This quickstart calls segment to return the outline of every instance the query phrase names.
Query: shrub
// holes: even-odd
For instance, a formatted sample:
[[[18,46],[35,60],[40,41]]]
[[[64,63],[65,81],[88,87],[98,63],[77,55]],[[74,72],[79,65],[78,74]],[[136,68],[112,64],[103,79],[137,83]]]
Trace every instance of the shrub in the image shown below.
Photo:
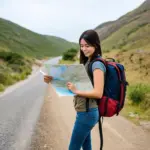
[[[4,91],[5,88],[3,84],[0,84],[0,91]]]
[[[6,82],[7,78],[8,78],[8,74],[3,72],[0,72],[0,84],[4,84],[5,86]]]
[[[16,53],[9,52],[5,52],[4,51],[0,52],[0,58],[5,60],[6,61],[10,64],[15,64],[24,65],[25,64],[24,59],[24,57]]]
[[[23,56],[20,55],[16,53],[10,52],[6,52],[2,51],[1,53],[0,51],[0,58],[2,58],[7,61],[11,60],[12,59],[23,59]]]
[[[5,72],[0,72],[0,83],[4,85],[10,85],[14,83],[14,81],[9,73]]]
[[[150,94],[146,94],[146,96],[144,100],[141,104],[141,106],[140,104],[141,108],[145,109],[143,110],[148,110],[150,107]]]
[[[16,53],[8,52],[0,52],[0,60],[1,58],[4,62],[4,64],[0,65],[0,91],[3,91],[5,86],[11,85],[16,82],[20,80],[24,80],[29,74],[31,74],[32,69],[31,67],[32,61],[29,59],[27,59],[20,55]]]
[[[147,85],[141,84],[135,84],[137,85],[129,86],[129,90],[128,94],[129,98],[133,103],[134,104],[138,104],[143,101],[144,101],[146,97],[146,93],[148,92],[149,87],[145,86]]]
[[[20,76],[20,79],[23,80],[25,79],[27,75],[26,74],[25,72],[22,72]]]
[[[19,74],[15,74],[11,76],[13,77],[12,78],[16,81],[17,81],[21,80],[21,78]]]
[[[21,71],[25,73],[27,75],[31,74],[32,69],[31,66],[26,66],[28,65],[24,66],[20,66]]]
[[[77,54],[78,51],[77,50],[72,48],[73,49],[70,49],[63,53],[63,60],[74,60],[74,58]]]
[[[18,72],[18,73],[22,72],[21,66],[17,64],[10,64],[8,65],[14,72]]]

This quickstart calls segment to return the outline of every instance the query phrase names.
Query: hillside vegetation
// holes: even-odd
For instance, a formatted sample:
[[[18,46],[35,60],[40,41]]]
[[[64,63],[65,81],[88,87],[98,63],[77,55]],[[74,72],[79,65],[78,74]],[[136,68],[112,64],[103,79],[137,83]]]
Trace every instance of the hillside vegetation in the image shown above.
[[[127,50],[136,49],[143,49],[145,50],[150,49],[150,18],[150,0],[146,0],[143,4],[136,9],[119,18],[118,20],[114,21],[107,22],[100,25],[95,28],[96,32],[97,31],[102,42],[102,47],[104,51],[109,51],[117,49]]]
[[[77,48],[77,44],[75,43],[70,42],[58,37],[46,35],[41,35],[24,28],[16,24],[4,19],[0,18],[0,91],[6,90],[5,89],[5,88],[17,82],[17,81],[25,79],[30,74],[32,70],[32,66],[35,62],[35,60],[40,59],[49,59],[50,57],[59,56],[63,54],[65,52],[70,48]]]
[[[22,55],[25,56],[40,58],[56,56],[60,55],[68,49],[70,48],[77,47],[77,45],[78,44],[69,42],[61,38],[52,36],[38,34],[22,27],[16,24],[6,20],[0,18],[0,51],[9,51],[17,53]]]
[[[0,52],[0,91],[6,90],[5,89],[6,87],[13,84],[18,81],[23,80],[30,74],[32,70],[32,66],[31,65],[33,62],[33,60],[25,58],[23,56],[16,53],[8,52]]]

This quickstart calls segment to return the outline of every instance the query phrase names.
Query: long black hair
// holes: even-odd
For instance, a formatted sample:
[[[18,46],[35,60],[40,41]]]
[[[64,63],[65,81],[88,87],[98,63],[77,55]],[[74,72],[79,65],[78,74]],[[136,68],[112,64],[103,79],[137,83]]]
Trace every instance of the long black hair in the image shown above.
[[[81,35],[79,39],[79,45],[81,41],[81,39],[83,39],[90,45],[95,47],[95,51],[91,57],[90,61],[91,61],[97,57],[98,55],[102,56],[102,53],[100,44],[100,40],[98,35],[96,31],[92,30],[86,30],[88,31],[84,31]],[[80,64],[84,64],[86,63],[88,59],[84,54],[82,50],[80,48]]]

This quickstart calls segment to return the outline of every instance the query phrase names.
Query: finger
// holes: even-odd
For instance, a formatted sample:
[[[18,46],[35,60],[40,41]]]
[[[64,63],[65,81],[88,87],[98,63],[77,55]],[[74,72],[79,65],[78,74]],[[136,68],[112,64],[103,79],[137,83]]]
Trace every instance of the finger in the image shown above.
[[[45,76],[44,75],[44,79],[49,79],[49,77]]]
[[[52,76],[48,76],[49,79],[53,79],[53,77]]]
[[[44,79],[45,82],[50,82],[50,80],[48,79]]]
[[[50,82],[52,79],[53,78],[48,78],[46,77],[43,79]]]
[[[48,75],[44,75],[44,78],[50,78],[50,79],[54,77]]]

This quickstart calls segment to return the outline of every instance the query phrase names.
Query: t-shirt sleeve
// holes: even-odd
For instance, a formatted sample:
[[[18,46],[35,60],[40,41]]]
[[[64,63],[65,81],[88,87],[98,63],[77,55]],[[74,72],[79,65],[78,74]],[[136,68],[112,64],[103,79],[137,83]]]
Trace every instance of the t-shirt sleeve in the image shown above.
[[[102,62],[98,61],[97,61],[93,63],[92,66],[92,72],[96,69],[100,69],[101,70],[105,73],[106,72],[106,68],[104,64]]]

